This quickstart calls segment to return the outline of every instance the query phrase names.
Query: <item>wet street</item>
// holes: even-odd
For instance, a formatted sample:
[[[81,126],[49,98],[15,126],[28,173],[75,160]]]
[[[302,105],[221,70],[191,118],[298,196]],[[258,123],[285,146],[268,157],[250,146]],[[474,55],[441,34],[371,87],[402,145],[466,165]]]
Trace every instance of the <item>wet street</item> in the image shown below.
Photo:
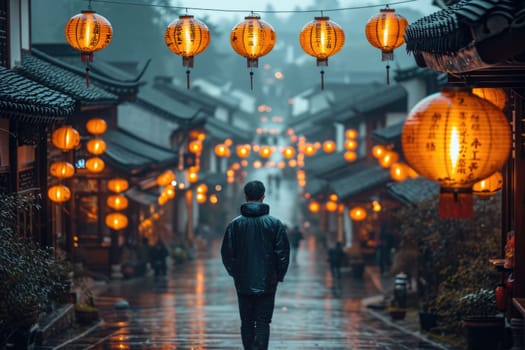
[[[210,242],[209,253],[200,253],[195,260],[179,265],[171,265],[167,277],[157,278],[150,276],[114,283],[94,301],[101,311],[103,322],[87,331],[84,335],[61,345],[52,343],[47,349],[214,349],[241,349],[240,328],[236,298],[232,281],[223,268],[219,255],[220,241]],[[288,275],[278,289],[274,317],[271,327],[270,349],[390,349],[394,350],[439,349],[380,320],[361,305],[361,299],[378,293],[370,279],[354,280],[347,271],[343,275],[342,286],[339,294],[331,289],[332,283],[324,257],[324,250],[311,235],[304,241],[299,252],[298,266],[290,266]],[[129,303],[129,308],[121,310],[115,308],[116,303],[123,300]]]

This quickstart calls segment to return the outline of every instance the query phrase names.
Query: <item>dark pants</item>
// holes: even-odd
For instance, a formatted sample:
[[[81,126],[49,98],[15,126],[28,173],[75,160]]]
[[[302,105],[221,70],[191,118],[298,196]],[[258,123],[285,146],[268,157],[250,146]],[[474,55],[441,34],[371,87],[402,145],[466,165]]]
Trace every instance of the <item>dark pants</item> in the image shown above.
[[[248,295],[238,294],[239,309],[241,321],[241,333],[243,345],[245,350],[267,350],[269,341],[270,329],[270,325],[273,313],[275,300],[275,293],[271,294],[255,295]]]

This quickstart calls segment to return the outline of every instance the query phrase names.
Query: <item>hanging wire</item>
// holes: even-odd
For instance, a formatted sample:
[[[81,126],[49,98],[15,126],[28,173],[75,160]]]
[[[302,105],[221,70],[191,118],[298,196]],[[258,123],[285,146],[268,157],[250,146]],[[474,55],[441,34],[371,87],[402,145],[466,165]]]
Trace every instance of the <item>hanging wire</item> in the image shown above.
[[[390,5],[394,5],[408,3],[418,1],[416,0],[403,0],[392,2],[377,4],[373,4],[358,6],[347,7],[328,9],[319,9],[297,10],[261,10],[231,9],[209,8],[193,7],[156,4],[135,2],[127,0],[88,0],[94,2],[111,4],[136,6],[151,7],[159,7],[163,8],[200,11],[223,12],[228,12],[232,13],[237,12],[244,13],[248,12],[271,13],[299,13],[328,12],[333,12],[363,9],[369,8],[384,7]]]

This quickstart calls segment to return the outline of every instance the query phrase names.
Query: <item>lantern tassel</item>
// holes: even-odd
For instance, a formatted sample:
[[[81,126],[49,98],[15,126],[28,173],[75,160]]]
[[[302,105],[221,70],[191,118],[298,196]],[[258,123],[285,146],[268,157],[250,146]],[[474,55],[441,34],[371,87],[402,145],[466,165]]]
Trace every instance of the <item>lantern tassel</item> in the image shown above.
[[[390,73],[389,75],[390,66],[388,65],[386,65],[386,84],[389,85],[390,83]]]
[[[90,84],[89,69],[90,68],[86,67],[85,80],[86,78],[86,87],[88,87],[89,89]]]
[[[322,70],[320,71],[321,77],[321,90],[324,90],[324,70]]]
[[[253,71],[250,71],[250,89],[253,90],[253,75],[254,75]]]
[[[186,70],[186,76],[187,88],[189,91],[190,87],[190,70],[188,70],[190,69]]]

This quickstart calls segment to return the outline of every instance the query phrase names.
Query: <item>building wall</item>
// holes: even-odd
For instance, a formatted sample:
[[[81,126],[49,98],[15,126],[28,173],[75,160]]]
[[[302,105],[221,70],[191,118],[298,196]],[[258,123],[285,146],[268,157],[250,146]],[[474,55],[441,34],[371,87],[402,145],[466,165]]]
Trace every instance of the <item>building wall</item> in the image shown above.
[[[138,105],[133,103],[123,103],[118,106],[118,127],[152,143],[165,148],[171,148],[170,138],[173,132],[179,128],[178,124],[162,118],[157,115]]]

